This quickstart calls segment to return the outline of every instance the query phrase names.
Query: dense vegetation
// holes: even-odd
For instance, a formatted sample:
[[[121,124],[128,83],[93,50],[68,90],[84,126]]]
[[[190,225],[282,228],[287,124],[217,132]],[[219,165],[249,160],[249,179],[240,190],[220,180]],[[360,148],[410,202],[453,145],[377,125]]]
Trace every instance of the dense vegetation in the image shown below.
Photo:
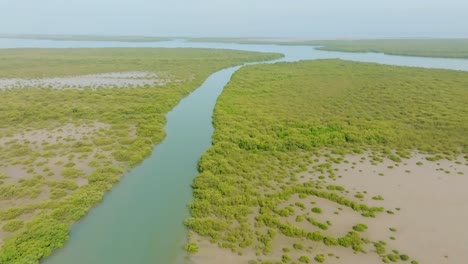
[[[356,52],[376,52],[388,54],[410,56],[435,57],[458,58],[468,58],[468,39],[424,39],[410,40],[396,39],[392,40],[346,40],[324,41],[316,41],[310,42],[310,44],[323,46],[318,49],[325,50],[337,51]]]
[[[333,222],[323,218],[324,210],[318,206],[333,203],[336,218],[343,209],[351,210],[365,219],[377,217],[386,210],[378,205],[383,198],[373,199],[372,205],[361,202],[362,194],[353,195],[342,187],[332,183],[338,175],[331,164],[345,162],[342,154],[369,151],[373,161],[378,162],[385,157],[397,162],[409,157],[414,149],[430,154],[433,159],[451,158],[468,153],[468,88],[468,74],[461,72],[389,66],[333,60],[321,60],[244,67],[235,74],[219,99],[215,109],[213,145],[203,156],[199,164],[200,173],[193,182],[194,202],[190,204],[191,216],[185,223],[193,232],[224,248],[241,255],[254,251],[250,263],[270,263],[296,261],[308,263],[309,257],[300,255],[307,252],[310,257],[317,243],[332,247],[337,246],[349,248],[356,252],[378,254],[385,263],[411,258],[395,249],[389,250],[386,241],[375,241],[368,237],[367,226],[361,223],[350,223],[348,233],[332,233]],[[322,175],[317,178],[304,178],[297,175],[305,171]],[[315,262],[325,261],[324,252],[316,252]],[[287,253],[279,260],[269,253],[281,251]],[[190,247],[195,248],[196,236],[192,236]],[[288,248],[294,242],[294,250]]]
[[[215,121],[232,124],[217,127],[215,142],[228,140],[245,150],[309,150],[318,147],[328,147],[352,149],[358,152],[367,147],[402,150],[415,149],[431,153],[442,153],[450,156],[468,152],[468,140],[466,133],[468,126],[467,89],[468,75],[463,72],[377,65],[368,63],[356,63],[334,60],[320,61],[250,67],[249,71],[242,69],[236,76],[236,83],[229,86],[216,108]],[[260,139],[252,135],[261,135]],[[239,86],[239,90],[231,91]],[[244,118],[234,119],[240,116]]]
[[[357,40],[316,40],[312,41],[306,40],[293,40],[269,39],[227,38],[198,38],[190,40],[197,42],[216,42],[250,44],[265,44],[272,43],[282,45],[307,45],[322,46],[317,49],[323,50],[351,52],[376,52],[397,55],[431,57],[460,58],[468,58],[468,39],[383,39],[373,40],[369,39]]]
[[[137,71],[152,72],[168,72],[176,80],[184,80],[196,73],[200,75],[195,81],[201,83],[205,77],[215,69],[239,64],[257,59],[262,60],[279,57],[279,55],[253,53],[230,50],[197,49],[195,53],[193,49],[170,48],[172,49],[159,48],[88,48],[84,49],[0,49],[0,78],[34,78],[68,76],[113,72]]]
[[[164,135],[165,114],[185,96],[197,87],[212,73],[223,68],[247,62],[279,58],[279,54],[197,49],[23,49],[19,50],[0,50],[0,77],[46,77],[76,75],[105,72],[138,71],[163,72],[173,80],[163,86],[70,90],[39,89],[33,87],[0,91],[0,200],[2,204],[0,211],[0,223],[4,232],[10,232],[10,236],[3,240],[0,251],[0,263],[36,263],[55,249],[63,246],[67,239],[70,225],[86,214],[120,178],[127,169],[139,163],[150,154],[154,145],[162,140]]]

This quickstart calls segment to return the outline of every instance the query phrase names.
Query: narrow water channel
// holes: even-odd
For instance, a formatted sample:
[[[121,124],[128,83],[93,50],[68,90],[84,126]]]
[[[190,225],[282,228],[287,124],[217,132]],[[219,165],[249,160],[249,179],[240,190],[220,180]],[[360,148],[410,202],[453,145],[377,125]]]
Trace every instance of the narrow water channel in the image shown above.
[[[162,143],[154,148],[153,154],[140,165],[125,175],[120,183],[116,186],[104,197],[104,201],[90,212],[84,219],[72,227],[69,240],[64,247],[42,262],[48,264],[167,264],[180,262],[183,253],[181,246],[185,241],[186,231],[183,226],[183,221],[188,215],[187,203],[192,199],[190,185],[197,173],[197,163],[201,155],[211,144],[211,137],[213,130],[211,117],[218,96],[233,74],[240,66],[215,72],[200,87],[179,103],[167,116],[166,137]],[[176,41],[149,43],[93,42],[34,41],[26,40],[0,40],[0,48],[24,47],[59,48],[100,47],[148,47],[175,48],[173,47],[231,49],[282,53],[286,56],[280,61],[294,61],[310,59],[338,58],[348,60],[374,62],[395,65],[451,69],[468,71],[468,60],[460,59],[426,58],[395,56],[371,53],[352,53],[320,51],[308,46],[248,45],[221,43],[193,43],[182,41]]]
[[[185,231],[182,225],[183,220],[188,216],[187,204],[191,199],[190,184],[197,173],[197,163],[201,155],[210,146],[213,129],[211,116],[218,96],[233,74],[240,67],[232,67],[214,73],[196,90],[176,106],[167,116],[167,124],[165,128],[167,135],[163,142],[155,148],[152,155],[136,168],[130,171],[112,191],[105,196],[105,200],[79,223],[73,226],[70,236],[71,238],[63,249],[59,250],[44,262],[48,264],[120,264],[173,263],[176,257],[181,254],[181,246],[185,239]]]

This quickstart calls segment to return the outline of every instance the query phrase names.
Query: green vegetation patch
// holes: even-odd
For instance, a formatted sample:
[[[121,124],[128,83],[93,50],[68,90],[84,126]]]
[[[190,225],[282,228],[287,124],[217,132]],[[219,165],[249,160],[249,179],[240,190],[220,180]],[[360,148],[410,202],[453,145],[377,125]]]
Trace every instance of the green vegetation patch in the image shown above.
[[[377,65],[378,64],[349,62],[337,60],[323,60],[269,65],[250,66],[240,70],[222,95],[215,112],[216,142],[229,142],[244,150],[267,151],[313,150],[319,147],[341,148],[349,151],[365,147],[379,147],[384,153],[391,149],[421,150],[425,152],[457,155],[468,151],[468,138],[465,133],[468,128],[468,109],[465,104],[468,99],[468,75],[463,72]],[[404,156],[404,151],[396,154]]]
[[[363,224],[359,224],[354,226],[353,225],[353,230],[357,231],[358,232],[362,232],[368,229],[367,225]]]
[[[210,74],[221,69],[249,62],[281,58],[280,54],[200,49],[157,49],[113,48],[109,49],[22,49],[0,50],[0,78],[35,78],[132,71],[165,72],[174,81],[161,86],[89,89],[75,90],[63,90],[29,87],[0,91],[0,138],[7,137],[11,143],[0,146],[0,160],[7,165],[16,166],[27,173],[27,177],[16,182],[0,185],[0,200],[22,199],[19,207],[0,209],[0,222],[13,221],[26,213],[34,213],[33,218],[4,241],[0,250],[0,263],[37,263],[56,249],[62,247],[67,239],[70,226],[82,217],[94,206],[101,201],[103,196],[120,178],[125,171],[143,161],[151,152],[154,146],[164,138],[165,115],[183,98],[203,83]],[[46,139],[36,142],[30,139],[12,139],[34,131],[46,134]],[[66,128],[83,129],[83,133],[60,138],[56,133],[65,133]],[[0,173],[1,180],[19,176]],[[44,189],[50,192],[44,199],[39,196]],[[190,252],[196,251],[196,247],[192,246],[186,248]],[[87,161],[88,156],[100,159]],[[43,201],[29,200],[35,198]],[[53,142],[60,139],[60,143]]]
[[[368,226],[357,225],[342,237],[334,237],[330,231],[332,227],[317,221],[310,216],[321,216],[314,205],[303,211],[295,205],[296,198],[318,200],[324,199],[341,207],[346,207],[365,217],[378,217],[385,209],[364,204],[342,187],[328,184],[338,176],[331,164],[343,162],[343,155],[369,151],[372,162],[379,163],[386,157],[396,161],[409,158],[413,150],[440,155],[449,159],[468,152],[468,88],[468,74],[462,72],[391,66],[335,60],[320,60],[244,67],[236,73],[218,100],[214,115],[213,145],[202,157],[199,163],[200,173],[193,182],[194,201],[190,205],[191,216],[185,223],[187,227],[210,241],[239,254],[249,250],[255,251],[257,257],[270,256],[278,236],[270,235],[277,233],[286,236],[296,251],[314,247],[313,243],[320,243],[330,247],[340,246],[352,249],[356,253],[379,254],[384,261],[394,261],[395,255],[385,255],[387,245],[361,236]],[[322,175],[317,178],[297,177],[305,171]],[[297,221],[297,213],[310,213],[303,218],[308,221]],[[265,234],[266,229],[276,231]],[[300,254],[291,258],[299,260]]]
[[[24,226],[24,222],[21,220],[12,220],[7,222],[2,226],[2,230],[6,232],[12,232],[16,231]]]
[[[310,44],[323,46],[318,49],[324,50],[354,52],[377,52],[396,55],[411,56],[434,57],[461,58],[468,58],[468,39],[387,39],[382,39],[380,40],[343,40],[315,41],[309,42]]]

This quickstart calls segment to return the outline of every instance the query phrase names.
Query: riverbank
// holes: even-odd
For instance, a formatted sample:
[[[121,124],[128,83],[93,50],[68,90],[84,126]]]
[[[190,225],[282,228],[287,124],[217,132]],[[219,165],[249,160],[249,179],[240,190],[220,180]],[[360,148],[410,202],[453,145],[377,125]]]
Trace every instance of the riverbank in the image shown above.
[[[120,181],[123,174],[141,162],[152,153],[153,147],[164,138],[165,115],[182,99],[198,87],[214,71],[246,62],[267,60],[281,57],[281,55],[236,51],[183,49],[39,49],[17,50],[0,50],[0,60],[1,78],[25,78],[74,76],[85,74],[121,72],[165,72],[172,81],[162,84],[149,84],[142,87],[134,86],[123,89],[80,87],[83,89],[68,89],[70,84],[62,84],[61,89],[54,89],[31,87],[1,91],[0,142],[1,203],[0,220],[2,225],[0,263],[36,263],[67,242],[71,225],[87,214],[89,210],[102,201],[104,194]]]
[[[193,183],[195,201],[190,205],[191,217],[185,223],[195,234],[186,248],[194,253],[193,260],[199,263],[209,262],[208,256],[222,257],[235,263],[265,263],[281,261],[347,263],[351,261],[366,263],[408,261],[415,263],[433,258],[441,260],[464,254],[465,249],[454,245],[467,237],[457,233],[466,219],[465,215],[460,216],[460,223],[439,215],[439,211],[454,216],[465,207],[458,202],[466,198],[460,186],[464,186],[468,172],[467,157],[466,117],[468,112],[466,106],[468,75],[463,72],[433,70],[331,60],[247,66],[237,72],[218,101],[214,116],[215,124],[214,144],[202,157],[199,166],[201,172]],[[427,238],[426,243],[419,243],[434,250],[430,253],[425,252],[425,248],[415,244],[418,237]],[[431,228],[440,228],[438,232],[426,234]],[[444,209],[428,207],[431,203]],[[453,245],[453,251],[445,251]],[[433,196],[435,190],[441,195]],[[424,155],[415,155],[415,150]]]

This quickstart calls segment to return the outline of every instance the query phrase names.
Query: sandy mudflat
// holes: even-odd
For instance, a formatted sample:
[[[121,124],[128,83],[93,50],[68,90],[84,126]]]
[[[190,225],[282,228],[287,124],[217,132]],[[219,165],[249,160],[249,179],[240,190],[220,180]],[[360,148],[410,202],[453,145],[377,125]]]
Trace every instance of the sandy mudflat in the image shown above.
[[[310,212],[311,207],[318,206],[324,211],[319,215],[313,215],[320,222],[330,221],[333,225],[325,232],[334,236],[344,236],[355,224],[364,223],[370,228],[362,234],[373,241],[381,240],[387,242],[387,253],[394,249],[420,263],[433,264],[451,263],[455,264],[468,263],[468,192],[468,164],[461,156],[457,162],[445,160],[431,162],[426,160],[424,155],[414,154],[412,158],[398,163],[388,160],[376,165],[371,165],[369,157],[365,154],[345,157],[349,163],[333,164],[339,177],[335,180],[325,179],[329,183],[344,186],[349,192],[346,196],[355,200],[354,195],[358,193],[364,194],[362,201],[372,206],[381,206],[394,213],[380,212],[376,218],[366,218],[350,209],[324,199],[313,197],[299,199],[297,195],[284,203],[285,206],[299,200],[307,205],[304,212]],[[334,254],[326,257],[325,263],[336,264],[352,263],[367,264],[382,263],[381,258],[374,252],[372,247],[367,248],[368,254],[354,253],[351,249],[338,246],[328,247],[320,243],[314,243],[311,249],[299,252],[293,250],[287,254],[296,262],[299,256],[306,255],[310,257],[312,264],[315,254]],[[252,250],[244,251],[242,257],[228,250],[222,249],[195,235],[194,241],[198,241],[201,250],[191,258],[192,263],[246,263],[250,260],[258,258]],[[273,242],[273,253],[260,259],[280,261],[283,247],[291,248],[293,243],[308,242],[289,238],[279,234]],[[299,174],[301,181],[318,180],[319,174],[306,172]],[[304,229],[310,228],[305,222],[298,223],[294,221],[295,215],[281,219]],[[378,195],[382,196],[385,200],[375,200],[371,198]],[[396,232],[390,231],[389,228],[396,228]],[[420,161],[424,165],[416,165]],[[395,240],[389,239],[394,236]]]
[[[378,231],[386,227],[395,227],[398,231],[393,234],[397,239],[389,243],[416,259],[421,263],[468,263],[468,213],[468,167],[460,156],[459,165],[452,161],[443,160],[434,162],[426,161],[424,155],[414,155],[411,159],[403,161],[398,167],[388,160],[382,164],[375,166],[367,162],[359,163],[359,156],[347,157],[351,164],[341,164],[337,166],[342,177],[336,181],[348,188],[368,192],[365,201],[371,202],[374,195],[382,195],[385,200],[373,203],[379,204],[389,210],[395,211],[395,215],[382,215],[373,221],[368,222],[370,232],[375,231],[376,236],[389,236]],[[352,162],[356,162],[355,169],[352,169]],[[424,165],[415,165],[419,160]],[[381,172],[385,176],[378,176]],[[400,212],[394,208],[401,208]],[[391,169],[386,166],[393,166]]]
[[[93,88],[120,87],[118,88],[126,87],[143,86],[147,85],[152,86],[160,86],[168,83],[171,81],[166,78],[162,78],[155,73],[143,72],[114,72],[112,73],[98,74],[75,76],[61,77],[34,79],[20,79],[16,78],[10,79],[0,79],[0,89],[37,87],[42,88],[65,89],[80,89],[86,87]]]
[[[110,129],[110,125],[104,123],[96,122],[91,123],[82,125],[68,124],[55,128],[49,129],[45,129],[29,130],[14,134],[8,136],[0,137],[0,147],[5,145],[5,143],[12,141],[25,141],[31,143],[39,143],[46,142],[49,144],[55,144],[64,139],[69,138],[80,140],[85,136],[90,135],[97,132],[102,129]]]
[[[99,122],[92,122],[85,124],[67,124],[55,127],[40,129],[30,129],[19,132],[0,135],[0,177],[0,187],[19,186],[21,182],[36,176],[40,176],[47,181],[61,181],[66,180],[75,182],[78,187],[88,184],[88,175],[94,170],[89,162],[98,162],[104,164],[120,164],[112,157],[112,149],[108,149],[105,145],[94,145],[92,140],[106,138],[113,134],[111,125]],[[22,207],[51,199],[51,192],[53,188],[44,183],[40,188],[40,193],[36,196],[27,195],[18,198],[0,197],[0,210],[11,208]],[[83,172],[79,176],[66,178],[62,172],[67,168],[72,168]],[[42,210],[38,209],[30,213],[23,214],[18,218],[25,221],[30,220]],[[9,237],[12,233],[2,231],[1,228],[6,221],[0,220],[0,247],[4,238]],[[92,150],[83,152],[74,151],[75,144],[92,146]],[[25,147],[30,151],[26,153],[15,155],[13,146]],[[129,138],[136,138],[136,126],[128,126]],[[65,196],[52,199],[55,200],[64,199],[77,190],[67,190]],[[1,190],[8,190],[8,187]],[[38,153],[42,155],[37,157]],[[31,159],[31,162],[26,162]]]

